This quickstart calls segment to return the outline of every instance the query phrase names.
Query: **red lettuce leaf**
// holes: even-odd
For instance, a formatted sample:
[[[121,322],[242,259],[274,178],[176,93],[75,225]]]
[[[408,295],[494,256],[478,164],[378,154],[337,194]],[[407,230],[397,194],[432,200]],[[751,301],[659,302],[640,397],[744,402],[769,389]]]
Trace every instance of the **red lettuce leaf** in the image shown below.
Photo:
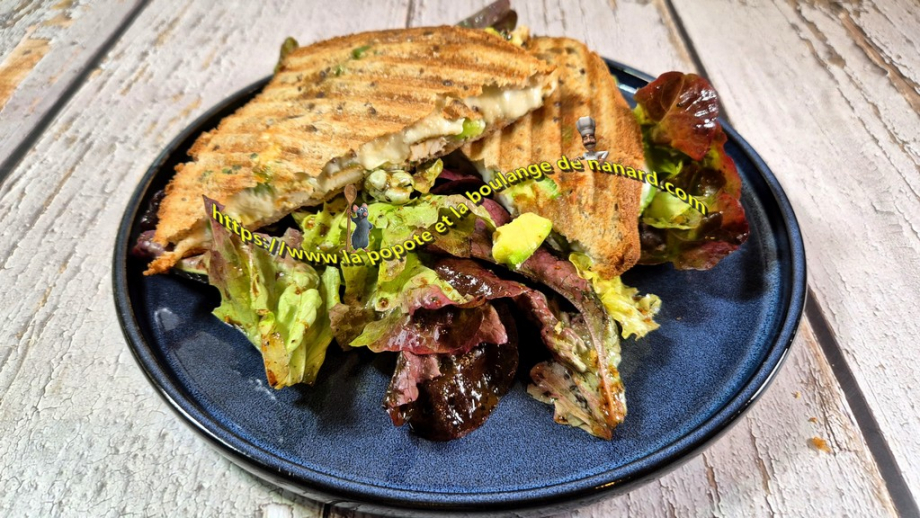
[[[518,364],[518,342],[514,320],[507,308],[500,303],[497,307],[500,320],[508,330],[508,336],[503,343],[482,343],[467,351],[459,354],[416,355],[402,350],[384,400],[384,406],[396,427],[407,421],[417,435],[430,440],[444,441],[463,437],[483,424],[512,385]]]
[[[678,72],[668,72],[661,75],[654,81],[636,92],[635,99],[638,104],[643,107],[646,117],[655,123],[651,131],[651,137],[654,144],[669,146],[681,151],[695,160],[702,160],[710,148],[710,144],[719,130],[717,93],[706,80],[694,74],[685,74]]]
[[[379,338],[367,345],[369,349],[375,352],[390,351],[407,351],[418,355],[433,354],[461,354],[482,343],[503,343],[507,341],[506,332],[495,309],[488,303],[476,307],[466,308],[455,306],[444,306],[437,310],[419,309],[411,315],[407,314],[393,313],[382,320],[367,325],[381,325],[385,330]]]
[[[607,314],[602,303],[586,280],[580,277],[572,262],[555,257],[546,247],[541,247],[518,268],[519,273],[546,286],[571,303],[577,311],[569,314],[552,307],[541,293],[529,290],[511,298],[539,325],[544,343],[553,355],[553,359],[536,365],[531,372],[533,383],[527,390],[534,397],[555,407],[554,417],[557,422],[581,428],[598,437],[609,440],[615,427],[624,420],[626,412],[624,390],[617,367],[620,359],[620,344],[615,322]],[[500,285],[482,268],[474,270],[475,262],[469,262],[460,267],[457,259],[441,261],[435,270],[462,293],[480,296],[484,291],[513,293],[515,289],[504,282]],[[455,255],[493,262],[490,237],[485,227],[478,227],[469,238],[466,253]],[[450,278],[463,280],[477,276],[485,286],[470,282],[468,287],[462,282],[454,285]],[[427,247],[431,252],[445,250],[442,237]],[[444,270],[445,261],[453,261],[451,268],[460,272],[447,275]]]
[[[395,370],[388,387],[384,401],[384,405],[393,421],[395,426],[401,426],[404,422],[404,416],[399,410],[402,406],[407,405],[419,398],[419,384],[442,375],[439,368],[439,360],[437,355],[417,355],[407,351],[400,351]]]
[[[716,93],[707,80],[695,75],[669,71],[637,92],[635,98],[638,104],[637,115],[642,127],[649,167],[660,173],[664,171],[676,172],[669,176],[660,176],[699,200],[708,208],[706,216],[696,213],[673,223],[650,217],[647,210],[640,219],[641,264],[659,264],[671,261],[677,269],[710,269],[745,242],[749,235],[749,226],[740,200],[742,184],[734,162],[725,151],[727,137],[717,120],[718,104]],[[671,196],[662,191],[655,196]]]

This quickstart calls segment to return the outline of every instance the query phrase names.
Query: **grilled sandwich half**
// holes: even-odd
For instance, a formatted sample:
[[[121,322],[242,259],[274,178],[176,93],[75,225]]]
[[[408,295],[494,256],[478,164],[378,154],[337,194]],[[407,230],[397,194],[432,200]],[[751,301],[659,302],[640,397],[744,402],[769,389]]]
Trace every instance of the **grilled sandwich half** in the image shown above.
[[[209,246],[202,194],[225,205],[225,212],[251,230],[278,220],[300,207],[319,204],[374,169],[404,169],[446,154],[472,140],[489,135],[540,106],[555,87],[554,66],[486,31],[447,26],[358,33],[295,49],[283,55],[275,75],[262,92],[212,130],[201,135],[189,152],[192,161],[178,166],[159,209],[154,241],[167,251],[151,262],[146,274],[164,273],[182,258],[203,251]]]
[[[564,237],[573,250],[587,254],[595,264],[592,270],[605,278],[617,276],[638,262],[640,251],[638,227],[641,182],[605,172],[588,172],[588,164],[584,163],[585,172],[561,172],[554,166],[562,155],[570,159],[584,155],[585,151],[576,123],[580,117],[591,116],[596,122],[596,152],[608,151],[607,162],[645,170],[640,128],[603,60],[580,42],[565,38],[536,37],[524,44],[531,54],[557,67],[558,86],[542,107],[521,118],[513,124],[482,139],[464,146],[463,151],[488,182],[499,172],[506,172],[538,162],[553,162],[555,171],[550,178],[554,184],[544,181],[543,188],[512,188],[498,193],[497,198],[513,214],[533,212],[552,221],[554,231]]]

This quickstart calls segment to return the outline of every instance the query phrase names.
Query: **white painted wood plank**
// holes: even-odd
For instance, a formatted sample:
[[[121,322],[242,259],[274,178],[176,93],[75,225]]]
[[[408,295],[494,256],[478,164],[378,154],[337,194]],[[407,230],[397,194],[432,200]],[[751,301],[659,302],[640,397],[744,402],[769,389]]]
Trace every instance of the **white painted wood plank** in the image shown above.
[[[534,0],[512,0],[512,6],[518,13],[518,24],[528,26],[534,35],[561,36],[579,39],[601,55],[651,74],[659,74],[669,70],[691,67],[691,61],[674,28],[662,1],[640,2],[634,1],[606,2],[602,0],[573,1],[559,4]],[[468,16],[488,3],[483,0],[464,0],[452,2],[414,2],[410,20],[412,26],[449,24]]]
[[[240,5],[227,10],[176,1],[149,7],[115,47],[99,72],[82,88],[22,165],[0,189],[0,277],[6,311],[0,312],[0,438],[0,457],[9,469],[0,469],[0,508],[17,515],[75,514],[108,515],[145,514],[196,515],[319,516],[321,506],[265,484],[232,466],[193,434],[161,402],[130,357],[111,304],[110,256],[119,218],[135,185],[162,146],[204,109],[271,70],[279,42],[290,33],[304,42],[352,31],[418,24],[450,23],[481,7],[442,2],[415,3],[407,18],[407,4],[385,6],[344,0],[307,13],[296,4]],[[771,511],[793,515],[844,507],[856,514],[890,515],[890,503],[819,350],[809,340],[800,338],[784,371],[751,414],[705,454],[667,476],[632,493],[573,513],[580,516],[639,515],[763,515]],[[544,16],[541,3],[518,4],[522,21],[539,32],[583,38],[607,56],[653,72],[692,68],[661,3],[618,2],[614,11],[607,4],[587,1],[565,5],[565,14]],[[815,434],[831,442],[832,454],[815,452],[805,441]],[[814,495],[830,486],[836,492],[822,499]]]
[[[783,1],[744,6],[713,1],[703,3],[680,1],[676,6],[738,130],[748,138],[768,162],[789,193],[805,234],[811,285],[903,473],[916,498],[920,498],[920,411],[916,403],[920,325],[915,312],[920,300],[920,115],[917,2],[895,1],[832,4],[823,2],[788,3]],[[712,19],[719,19],[718,30],[713,30]]]
[[[236,90],[272,72],[281,41],[289,34],[308,42],[362,29],[403,26],[407,7],[403,4],[334,3],[319,9],[305,9],[302,2],[242,3],[218,12],[210,1],[190,4],[177,0],[146,9],[87,84],[78,92],[34,150],[0,189],[0,285],[3,289],[0,328],[0,516],[131,516],[232,516],[273,515],[279,505],[293,507],[294,516],[320,516],[322,505],[286,494],[231,465],[182,424],[157,395],[131,357],[113,311],[110,262],[118,222],[137,183],[161,148],[195,117]]]
[[[88,62],[114,32],[138,2],[110,0],[92,2],[65,0],[56,1],[25,0],[17,2],[7,2],[0,10],[0,161],[4,160],[24,139],[86,66]]]

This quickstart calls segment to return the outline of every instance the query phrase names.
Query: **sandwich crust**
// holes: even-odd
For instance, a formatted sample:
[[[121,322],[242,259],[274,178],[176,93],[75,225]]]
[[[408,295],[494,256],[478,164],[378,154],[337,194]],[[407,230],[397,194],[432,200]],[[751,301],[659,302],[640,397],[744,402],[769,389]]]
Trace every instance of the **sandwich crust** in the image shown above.
[[[447,26],[368,32],[339,37],[296,49],[285,56],[270,83],[251,101],[221,122],[217,128],[201,135],[189,152],[192,161],[179,165],[158,211],[159,222],[153,240],[168,250],[150,264],[146,274],[163,273],[183,257],[206,250],[208,240],[202,194],[227,206],[229,214],[251,230],[278,220],[300,207],[318,204],[340,192],[345,185],[361,180],[364,171],[354,167],[326,167],[331,162],[353,160],[360,146],[391,137],[424,120],[445,123],[463,118],[480,119],[484,116],[461,100],[485,94],[490,88],[521,89],[543,86],[544,94],[552,89],[553,67],[503,39],[480,30]],[[463,142],[447,138],[435,145],[413,148],[410,160],[421,161],[442,156],[457,148]],[[495,120],[482,136],[508,125],[511,120]]]
[[[609,151],[607,162],[645,170],[640,128],[602,58],[578,41],[566,38],[539,37],[528,40],[527,47],[532,54],[556,66],[558,73],[558,87],[545,101],[543,107],[530,113],[504,129],[476,142],[464,146],[463,151],[480,169],[505,172],[542,161],[553,162],[555,172],[549,176],[558,185],[558,194],[555,198],[545,189],[533,189],[533,197],[517,196],[513,203],[516,213],[532,212],[552,220],[554,230],[566,238],[574,249],[583,251],[594,260],[594,271],[607,278],[619,275],[637,263],[640,255],[638,224],[641,182],[603,172],[591,172],[583,160],[584,172],[561,172],[555,163],[562,155],[572,159],[586,152],[575,124],[580,117],[591,116],[596,122],[596,151]]]

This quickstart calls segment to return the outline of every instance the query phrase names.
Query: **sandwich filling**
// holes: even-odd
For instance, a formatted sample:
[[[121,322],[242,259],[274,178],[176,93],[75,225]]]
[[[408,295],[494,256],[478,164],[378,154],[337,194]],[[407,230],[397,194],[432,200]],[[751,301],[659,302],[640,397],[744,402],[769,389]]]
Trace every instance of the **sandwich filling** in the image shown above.
[[[485,87],[481,95],[464,98],[462,103],[482,116],[480,120],[463,117],[451,120],[443,117],[441,113],[445,100],[440,101],[441,109],[423,118],[400,132],[378,138],[359,147],[351,158],[332,160],[323,173],[329,174],[341,170],[359,166],[368,171],[414,161],[438,152],[447,145],[447,138],[466,140],[478,137],[493,125],[515,120],[529,112],[542,106],[544,98],[555,90],[555,82],[547,85],[539,84],[519,89],[503,89],[493,86]]]
[[[447,145],[449,139],[465,141],[477,138],[493,126],[517,119],[542,105],[544,98],[552,93],[556,86],[554,82],[547,85],[539,84],[519,89],[503,89],[493,86],[486,87],[481,95],[468,97],[461,102],[482,116],[480,120],[467,117],[448,119],[443,116],[443,106],[447,101],[440,102],[441,108],[400,132],[378,138],[361,146],[348,156],[331,160],[323,169],[323,174],[317,177],[302,174],[303,189],[324,192],[335,192],[350,183],[358,181],[372,171],[379,168],[387,169],[435,155]],[[226,202],[226,212],[246,225],[264,224],[276,219],[278,196],[269,189],[257,187],[236,193]],[[319,199],[308,205],[315,205],[324,201]]]

